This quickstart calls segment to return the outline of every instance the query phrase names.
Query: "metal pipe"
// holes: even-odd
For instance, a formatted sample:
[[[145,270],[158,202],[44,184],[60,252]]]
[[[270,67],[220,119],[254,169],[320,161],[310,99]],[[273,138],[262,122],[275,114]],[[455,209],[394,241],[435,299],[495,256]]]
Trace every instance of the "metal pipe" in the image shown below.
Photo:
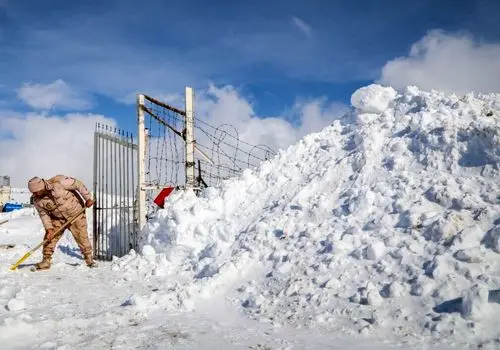
[[[92,236],[93,242],[93,251],[94,249],[93,255],[96,256],[96,247],[97,229],[98,231],[97,223],[98,207],[99,205],[98,200],[99,196],[97,195],[98,189],[98,161],[99,151],[98,153],[99,147],[99,139],[98,134],[99,128],[99,124],[98,122],[94,135],[94,148],[93,171],[93,191],[95,203],[93,209],[93,238]]]
[[[130,142],[129,135],[127,132],[127,141],[128,146],[126,152],[126,165],[127,171],[126,184],[127,212],[126,210],[127,216],[127,233],[128,241],[127,243],[128,250],[129,252],[132,247],[131,246],[131,232],[130,211],[131,206],[130,205],[130,176],[132,175],[130,172],[130,161],[129,157],[131,148],[131,144]]]
[[[121,142],[119,145],[119,149],[120,163],[119,161],[120,175],[119,187],[120,197],[119,195],[120,201],[119,209],[120,231],[120,256],[124,255],[123,254],[124,235],[125,231],[124,226],[125,223],[123,217],[123,210],[124,206],[123,201],[124,197],[123,196],[123,175],[125,171],[123,161],[123,154],[124,146]],[[121,130],[119,139],[123,141],[122,132]]]
[[[121,183],[121,210],[120,217],[122,230],[121,234],[122,240],[122,255],[126,254],[126,227],[125,212],[126,208],[125,201],[125,175],[126,171],[125,162],[125,154],[126,144],[122,142],[121,147],[121,163],[122,175],[120,185]],[[124,133],[122,130],[121,141],[125,141]]]
[[[99,228],[97,237],[96,237],[98,249],[98,258],[101,259],[102,257],[101,250],[102,252],[102,246],[101,241],[103,233],[103,222],[102,217],[103,219],[104,195],[105,195],[104,188],[104,180],[103,182],[104,174],[104,166],[103,168],[104,162],[104,140],[100,136],[99,138],[99,162],[101,166],[99,168],[99,176],[100,180],[99,189],[100,192],[99,197],[100,197],[98,206],[99,206],[98,216]],[[102,134],[102,127],[100,131],[101,133],[99,136],[103,135]]]
[[[103,254],[102,256],[103,248],[103,237],[106,231],[106,215],[107,195],[106,178],[107,170],[106,172],[107,160],[107,144],[106,139],[103,138],[101,141],[102,142],[101,163],[102,168],[101,171],[101,178],[102,200],[102,207],[100,217],[102,226],[99,238],[99,249],[100,259],[103,259]],[[103,131],[103,135],[105,131],[103,127],[102,133]]]
[[[125,213],[126,221],[127,247],[128,251],[130,251],[130,221],[129,223],[130,218],[129,214],[130,209],[129,188],[129,153],[130,149],[129,138],[128,132],[127,131],[126,136],[127,146],[125,150],[125,166],[127,173],[126,171],[125,188],[125,198],[124,202],[126,205],[126,211]]]
[[[113,227],[115,231],[116,232],[118,228],[118,218],[117,211],[119,210],[118,201],[118,180],[117,149],[117,144],[118,143],[114,142],[114,170],[113,168],[114,176],[114,210],[114,216],[113,214],[114,223]],[[117,243],[116,241],[120,242],[119,241],[119,233],[118,231],[118,236],[117,238],[115,234],[115,246]],[[117,136],[116,129],[116,127],[114,131],[114,136],[116,137]],[[112,253],[110,250],[110,254],[109,259],[111,260]]]
[[[111,199],[110,194],[110,188],[109,181],[111,169],[112,156],[111,152],[111,148],[109,144],[109,139],[106,139],[106,178],[105,182],[106,190],[106,205],[105,218],[106,228],[105,233],[103,236],[103,258],[107,260],[107,256],[109,237],[109,207]],[[107,129],[108,132],[108,128]]]
[[[122,144],[116,144],[117,148],[118,167],[117,171],[118,175],[117,188],[118,186],[117,193],[118,200],[117,207],[117,225],[118,229],[117,233],[118,243],[117,251],[119,252],[119,255],[121,255],[122,243],[122,231],[121,208],[121,191],[122,169],[121,152]],[[117,137],[120,138],[121,132],[119,129]]]
[[[122,150],[123,163],[122,168],[123,166],[122,191],[123,198],[122,201],[123,208],[122,212],[123,228],[124,251],[124,254],[128,253],[128,230],[127,226],[128,221],[127,220],[128,200],[126,194],[127,189],[126,184],[127,174],[128,170],[127,163],[127,157],[128,143],[124,143]],[[124,142],[129,142],[124,132],[123,137]]]

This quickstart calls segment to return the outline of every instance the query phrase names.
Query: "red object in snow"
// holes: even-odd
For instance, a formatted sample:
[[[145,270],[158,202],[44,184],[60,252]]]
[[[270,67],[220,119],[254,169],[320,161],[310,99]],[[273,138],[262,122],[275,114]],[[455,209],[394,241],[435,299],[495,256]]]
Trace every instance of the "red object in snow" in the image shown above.
[[[165,198],[169,196],[170,194],[174,189],[174,187],[165,187],[167,188],[163,188],[154,200],[154,203],[158,205],[159,207],[163,209],[164,208],[164,204]]]

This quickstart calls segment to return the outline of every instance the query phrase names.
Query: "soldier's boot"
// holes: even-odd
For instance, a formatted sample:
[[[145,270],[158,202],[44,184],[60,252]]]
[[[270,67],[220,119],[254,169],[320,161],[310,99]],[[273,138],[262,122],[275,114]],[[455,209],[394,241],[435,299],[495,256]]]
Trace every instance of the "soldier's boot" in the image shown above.
[[[84,258],[86,263],[88,267],[92,268],[97,267],[97,265],[94,261],[91,253],[89,254],[85,254]]]
[[[45,256],[44,256],[41,262],[40,262],[36,264],[35,265],[36,270],[45,270],[50,269],[51,263],[51,257]]]

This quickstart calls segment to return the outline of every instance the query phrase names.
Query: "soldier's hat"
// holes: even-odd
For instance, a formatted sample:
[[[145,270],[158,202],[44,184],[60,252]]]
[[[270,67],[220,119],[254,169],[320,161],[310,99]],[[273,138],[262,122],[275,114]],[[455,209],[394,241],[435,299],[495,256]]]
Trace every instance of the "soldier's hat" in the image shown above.
[[[43,190],[45,187],[45,182],[41,178],[34,176],[36,177],[34,177],[28,181],[28,188],[31,193],[34,193]]]

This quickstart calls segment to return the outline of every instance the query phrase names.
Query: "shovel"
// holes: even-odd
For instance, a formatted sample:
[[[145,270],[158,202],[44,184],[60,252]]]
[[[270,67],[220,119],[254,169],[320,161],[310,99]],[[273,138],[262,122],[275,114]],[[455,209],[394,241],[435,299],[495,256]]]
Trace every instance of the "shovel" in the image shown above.
[[[27,253],[13,265],[10,268],[10,270],[16,270],[18,266],[28,258],[37,250],[42,246],[49,240],[45,239],[44,240],[32,249]],[[86,208],[87,207],[83,207],[73,218],[68,221],[57,230],[54,234],[53,238],[57,237],[64,232],[67,227],[68,226],[76,220],[79,216],[85,212]]]

